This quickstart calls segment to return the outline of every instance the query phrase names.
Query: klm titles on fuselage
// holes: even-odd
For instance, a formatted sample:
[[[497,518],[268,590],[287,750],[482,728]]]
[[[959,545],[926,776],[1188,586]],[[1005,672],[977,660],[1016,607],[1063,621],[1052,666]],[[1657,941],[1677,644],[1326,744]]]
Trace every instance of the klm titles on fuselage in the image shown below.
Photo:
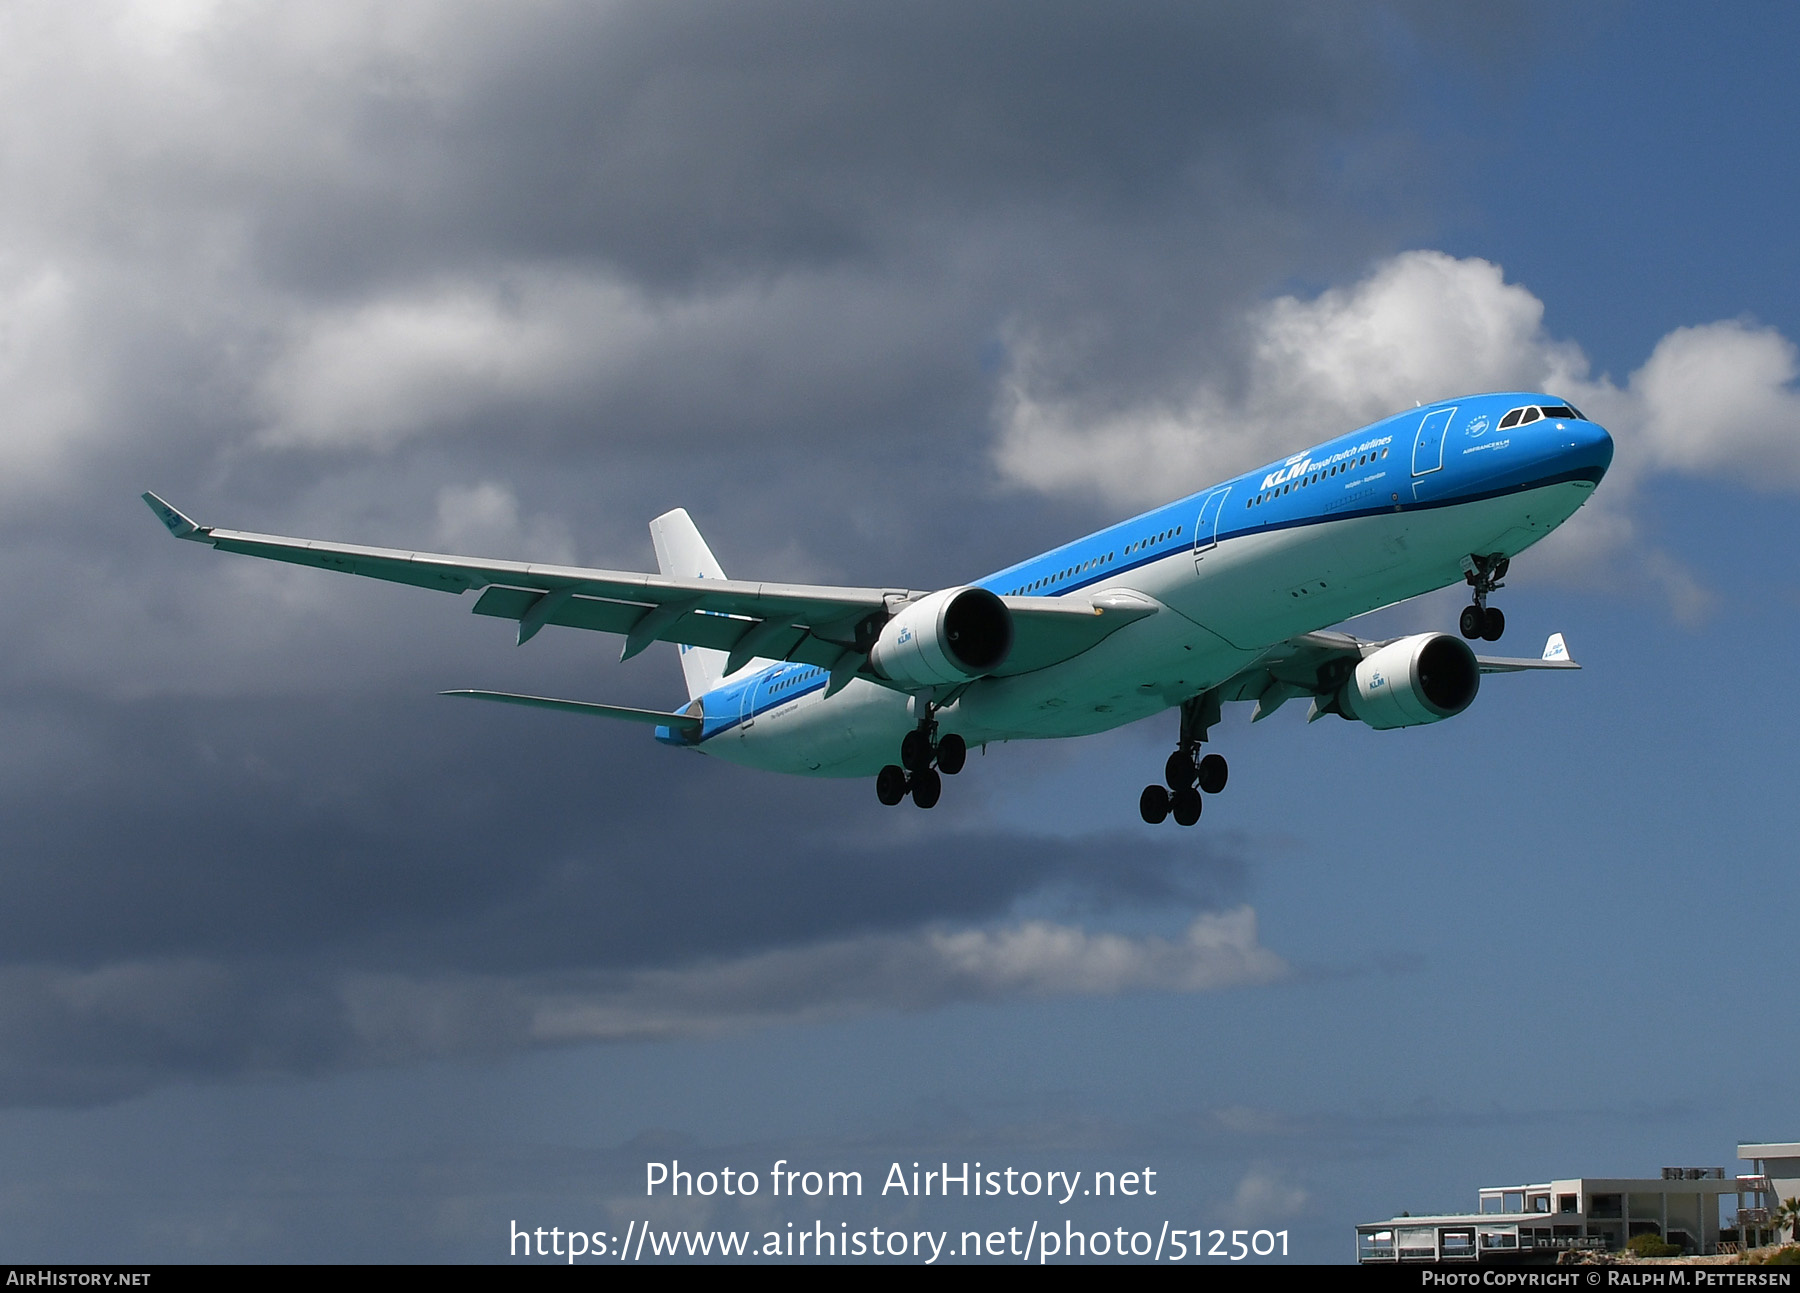
[[[1341,462],[1382,449],[1393,442],[1392,435],[1371,439],[1322,459],[1314,460],[1308,452],[1287,459],[1281,467],[1265,476],[1258,490],[1270,490],[1307,475],[1316,470],[1327,469]]]

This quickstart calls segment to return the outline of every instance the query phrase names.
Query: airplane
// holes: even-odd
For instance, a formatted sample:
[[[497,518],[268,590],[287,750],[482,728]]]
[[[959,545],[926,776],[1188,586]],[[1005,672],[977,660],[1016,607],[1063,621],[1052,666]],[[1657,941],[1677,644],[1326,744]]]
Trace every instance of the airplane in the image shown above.
[[[1612,437],[1565,400],[1537,392],[1477,394],[1408,410],[1070,542],[973,582],[932,591],[778,584],[728,579],[689,515],[678,507],[650,521],[659,574],[467,558],[233,531],[198,524],[151,492],[142,496],[173,536],[234,552],[457,593],[480,590],[474,613],[516,621],[519,646],[551,624],[623,635],[622,661],[661,641],[677,644],[690,701],[676,712],[465,688],[443,694],[650,724],[659,742],[757,768],[812,776],[873,777],[879,802],[932,808],[973,745],[1094,734],[1177,708],[1179,733],[1162,781],[1141,792],[1140,817],[1192,826],[1229,777],[1223,755],[1201,752],[1225,702],[1255,701],[1254,722],[1296,697],[1311,697],[1310,721],[1332,714],[1382,730],[1443,721],[1469,708],[1484,673],[1579,668],[1556,633],[1539,659],[1476,656],[1468,641],[1498,641],[1506,621],[1487,598],[1502,586],[1511,560],[1578,511],[1612,462]],[[1366,641],[1328,626],[1462,581],[1471,591],[1456,635],[1431,631],[1383,641]]]

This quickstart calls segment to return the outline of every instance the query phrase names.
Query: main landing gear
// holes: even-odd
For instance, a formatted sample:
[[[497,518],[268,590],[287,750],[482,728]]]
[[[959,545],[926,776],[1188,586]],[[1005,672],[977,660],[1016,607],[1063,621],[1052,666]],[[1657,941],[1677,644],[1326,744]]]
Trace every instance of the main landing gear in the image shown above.
[[[1208,754],[1196,761],[1197,750],[1177,749],[1165,763],[1166,788],[1162,785],[1148,785],[1140,795],[1139,812],[1146,823],[1158,824],[1171,815],[1180,826],[1193,826],[1202,816],[1203,794],[1216,794],[1223,790],[1228,778],[1228,764],[1222,755]]]
[[[1504,632],[1505,620],[1503,612],[1486,604],[1488,594],[1500,588],[1509,567],[1509,559],[1499,552],[1484,556],[1472,554],[1464,560],[1465,579],[1473,591],[1473,604],[1463,609],[1459,622],[1460,633],[1468,640],[1498,641]]]
[[[966,761],[967,749],[964,739],[953,732],[938,738],[936,721],[928,715],[901,743],[900,764],[883,766],[876,780],[877,797],[883,805],[896,806],[910,793],[916,806],[925,810],[935,806],[941,795],[942,775],[954,775],[961,771]]]
[[[1199,755],[1199,750],[1212,723],[1219,719],[1220,706],[1216,695],[1207,693],[1184,703],[1181,708],[1181,730],[1178,746],[1165,763],[1165,785],[1150,785],[1143,790],[1139,801],[1140,814],[1146,823],[1159,824],[1171,815],[1180,826],[1196,825],[1202,815],[1203,795],[1219,794],[1225,787],[1228,779],[1228,765],[1223,756],[1216,754]]]

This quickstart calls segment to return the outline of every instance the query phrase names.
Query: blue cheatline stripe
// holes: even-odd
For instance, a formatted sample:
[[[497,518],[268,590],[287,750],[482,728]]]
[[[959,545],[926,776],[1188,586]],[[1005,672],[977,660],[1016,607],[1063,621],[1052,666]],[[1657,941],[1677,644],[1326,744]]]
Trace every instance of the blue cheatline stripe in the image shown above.
[[[1310,512],[1228,530],[1222,524],[1216,540],[1221,545],[1225,540],[1373,516],[1427,511],[1503,497],[1579,480],[1598,481],[1603,473],[1598,468],[1586,467],[1484,491],[1471,492],[1434,500],[1392,502],[1330,512]],[[1018,596],[1059,596],[1093,586],[1172,557],[1193,557],[1191,540],[1182,545],[1146,553],[1127,562],[1105,565],[1084,577]],[[974,585],[1002,593],[1001,585],[1014,583],[1024,571],[1017,566],[1010,571],[983,580]],[[1063,562],[1054,559],[1043,565],[1060,568]],[[1028,584],[1044,576],[1034,575],[1021,581]],[[1199,499],[1214,491],[1208,490],[1192,497]]]

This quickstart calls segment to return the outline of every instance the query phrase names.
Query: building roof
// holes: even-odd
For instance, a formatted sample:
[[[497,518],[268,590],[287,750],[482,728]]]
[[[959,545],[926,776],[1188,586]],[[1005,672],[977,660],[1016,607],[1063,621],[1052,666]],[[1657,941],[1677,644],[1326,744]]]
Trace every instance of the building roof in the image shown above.
[[[1577,1187],[1581,1193],[1704,1193],[1727,1194],[1738,1190],[1736,1177],[1675,1178],[1616,1178],[1583,1177],[1561,1179],[1524,1185],[1480,1186],[1479,1195],[1566,1192],[1569,1187]]]
[[[1738,1146],[1738,1159],[1794,1158],[1800,1157],[1800,1142],[1770,1143],[1746,1143],[1740,1142]]]

